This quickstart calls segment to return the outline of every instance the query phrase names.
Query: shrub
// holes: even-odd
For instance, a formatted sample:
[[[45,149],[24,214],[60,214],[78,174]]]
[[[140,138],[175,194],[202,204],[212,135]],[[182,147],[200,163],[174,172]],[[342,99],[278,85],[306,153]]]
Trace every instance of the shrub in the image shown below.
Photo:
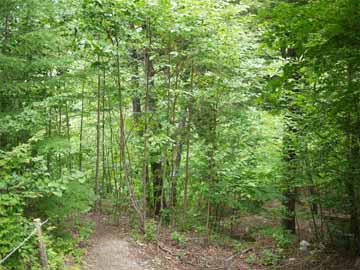
[[[147,241],[155,241],[156,239],[157,232],[157,228],[156,221],[153,219],[148,219],[145,224],[145,230],[144,239]]]
[[[180,233],[176,231],[175,231],[171,233],[171,240],[175,241],[178,245],[182,245],[186,244],[186,242],[187,240],[185,236]]]

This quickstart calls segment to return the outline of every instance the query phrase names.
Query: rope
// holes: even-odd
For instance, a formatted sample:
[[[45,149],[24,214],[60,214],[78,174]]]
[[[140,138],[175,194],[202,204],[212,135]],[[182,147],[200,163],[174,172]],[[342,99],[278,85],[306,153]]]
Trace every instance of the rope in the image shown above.
[[[27,237],[15,248],[7,255],[0,261],[0,265],[2,264],[11,256],[20,248],[37,232],[37,229],[34,229],[29,235],[28,237]],[[40,224],[40,226],[42,226],[48,222],[48,218],[47,220]]]

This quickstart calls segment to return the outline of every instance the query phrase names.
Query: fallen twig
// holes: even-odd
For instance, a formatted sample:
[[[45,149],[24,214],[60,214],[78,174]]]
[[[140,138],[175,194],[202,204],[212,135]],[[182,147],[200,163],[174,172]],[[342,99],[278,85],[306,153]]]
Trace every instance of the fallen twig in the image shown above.
[[[254,250],[254,248],[252,247],[250,248],[248,248],[242,251],[237,252],[231,256],[226,259],[225,258],[224,265],[224,269],[228,269],[227,270],[231,269],[231,268],[233,264],[233,260],[237,257],[241,255],[243,255],[249,252]]]

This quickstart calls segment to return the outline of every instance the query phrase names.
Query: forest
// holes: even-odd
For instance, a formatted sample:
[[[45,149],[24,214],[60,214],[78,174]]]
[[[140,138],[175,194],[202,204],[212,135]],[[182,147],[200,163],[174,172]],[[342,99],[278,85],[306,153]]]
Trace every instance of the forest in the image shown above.
[[[0,270],[154,270],[179,269],[298,270],[360,270],[360,0],[0,0]]]

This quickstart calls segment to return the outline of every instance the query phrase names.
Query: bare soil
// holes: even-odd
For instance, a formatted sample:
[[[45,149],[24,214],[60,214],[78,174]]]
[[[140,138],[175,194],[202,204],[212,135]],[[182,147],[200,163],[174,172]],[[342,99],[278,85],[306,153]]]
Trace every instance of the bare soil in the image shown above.
[[[159,243],[136,241],[130,237],[131,229],[125,217],[118,225],[112,225],[110,216],[92,213],[83,218],[89,221],[95,222],[96,224],[93,234],[87,247],[87,252],[81,270],[192,270],[215,269],[233,270],[264,269],[255,263],[250,266],[245,260],[246,256],[256,251],[252,248],[242,253],[235,253],[229,248],[213,243],[205,243],[204,238],[196,234],[193,235],[190,233],[186,235],[186,244],[180,245],[174,242],[170,236],[171,232],[168,228],[163,228]]]
[[[90,242],[90,245],[83,265],[82,270],[151,270],[160,269],[156,265],[155,260],[146,255],[140,246],[139,246],[129,237],[125,226],[114,226],[109,223],[109,219],[105,216],[93,214],[87,217],[96,222],[95,230]]]
[[[130,237],[131,229],[126,218],[117,225],[113,225],[109,216],[92,213],[86,216],[87,220],[95,222],[96,226],[87,249],[88,251],[81,270],[202,270],[206,269],[217,270],[262,270],[269,269],[299,270],[303,269],[310,270],[360,270],[360,259],[356,260],[336,253],[322,252],[316,254],[312,252],[306,253],[299,252],[296,242],[294,247],[286,252],[286,257],[282,259],[275,265],[268,261],[269,257],[265,255],[267,251],[276,251],[276,246],[273,239],[263,236],[256,237],[255,242],[245,243],[241,252],[234,251],[227,242],[217,241],[208,244],[201,235],[189,233],[185,234],[187,243],[181,244],[173,242],[170,229],[163,227],[159,243],[136,241]],[[241,226],[246,228],[246,223]]]

